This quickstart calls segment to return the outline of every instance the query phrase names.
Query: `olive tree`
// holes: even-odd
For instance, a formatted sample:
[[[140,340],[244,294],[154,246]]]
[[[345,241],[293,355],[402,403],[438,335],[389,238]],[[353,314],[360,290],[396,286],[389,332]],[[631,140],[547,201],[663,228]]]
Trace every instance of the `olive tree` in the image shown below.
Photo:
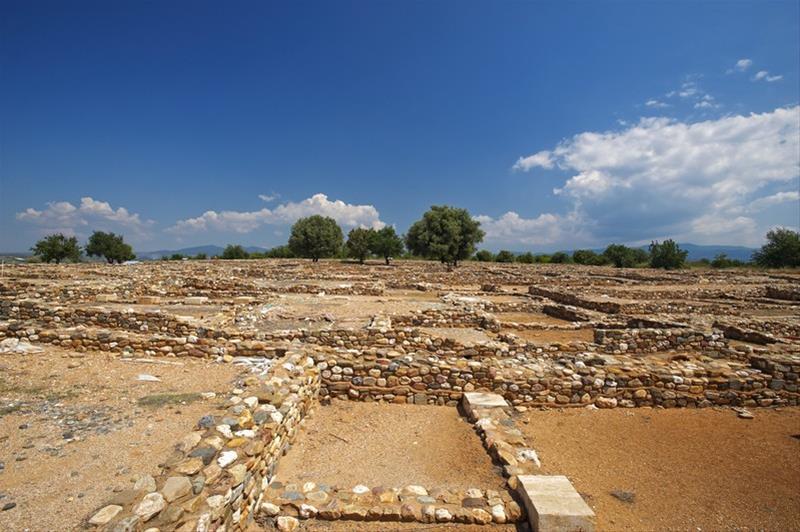
[[[371,242],[374,237],[374,230],[359,227],[351,230],[348,234],[348,239],[346,243],[346,248],[348,256],[357,259],[362,265],[365,259],[370,255],[370,246]]]
[[[769,231],[766,236],[768,242],[754,253],[752,258],[759,266],[776,268],[785,267],[796,267],[800,266],[800,233],[784,228],[778,228]]]
[[[292,227],[288,245],[293,255],[298,257],[311,258],[313,262],[318,262],[319,258],[334,257],[340,250],[343,243],[343,235],[341,229],[333,218],[315,215],[299,219]]]
[[[650,266],[654,268],[675,269],[683,268],[689,251],[682,250],[673,240],[669,239],[661,243],[654,241],[650,243]]]
[[[133,260],[135,255],[131,246],[125,243],[122,235],[118,235],[112,232],[94,231],[90,237],[85,248],[87,255],[92,256],[102,256],[110,264],[115,262],[120,263],[127,260]]]
[[[485,234],[480,228],[480,223],[472,218],[467,210],[448,206],[433,206],[424,214],[422,219],[417,221],[410,227],[406,237],[407,248],[414,254],[457,266],[459,260],[465,260],[473,255],[476,244],[482,241]]]
[[[47,236],[38,241],[31,249],[34,255],[40,257],[42,261],[48,263],[54,260],[57,264],[66,259],[76,261],[80,260],[81,250],[76,237],[67,237],[61,233],[55,233]]]
[[[396,257],[402,255],[404,247],[403,242],[392,226],[386,226],[379,230],[372,231],[372,238],[370,244],[370,251],[375,255],[384,258],[386,265],[389,265],[391,257]]]

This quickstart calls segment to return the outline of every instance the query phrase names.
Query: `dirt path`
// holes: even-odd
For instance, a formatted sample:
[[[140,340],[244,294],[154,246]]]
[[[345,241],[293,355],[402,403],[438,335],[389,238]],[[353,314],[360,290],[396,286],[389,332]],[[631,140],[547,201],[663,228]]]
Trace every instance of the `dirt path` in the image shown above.
[[[308,420],[298,442],[280,462],[279,480],[286,483],[312,481],[341,487],[357,485],[399,487],[409,484],[417,484],[430,488],[460,488],[503,489],[504,480],[494,469],[492,462],[469,424],[451,407],[357,403],[336,401],[332,405],[318,407]]]
[[[599,530],[800,530],[800,440],[792,435],[800,435],[800,408],[777,410],[756,410],[753,420],[739,419],[732,410],[650,409],[597,411],[579,410],[533,412],[525,414],[526,424],[520,424],[541,457],[544,474],[566,474],[597,514]],[[611,494],[616,489],[634,494],[634,502],[623,502]]]

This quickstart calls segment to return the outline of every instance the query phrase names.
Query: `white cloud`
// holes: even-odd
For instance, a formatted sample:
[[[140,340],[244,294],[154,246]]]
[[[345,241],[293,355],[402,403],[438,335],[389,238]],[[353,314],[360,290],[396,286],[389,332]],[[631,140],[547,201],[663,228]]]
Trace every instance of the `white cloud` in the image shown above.
[[[762,80],[768,82],[774,82],[783,79],[783,75],[777,75],[771,76],[767,70],[761,70],[755,74],[751,81],[760,81]]]
[[[800,202],[800,192],[796,191],[783,191],[772,195],[759,198],[750,203],[747,208],[748,212],[759,212],[769,207],[788,202]]]
[[[551,152],[547,151],[542,151],[527,157],[521,157],[514,165],[512,169],[526,171],[536,167],[541,167],[547,169],[553,168],[554,162],[551,158]]]
[[[753,220],[746,216],[753,203],[793,199],[791,192],[767,201],[762,192],[769,184],[796,183],[800,171],[800,106],[745,116],[729,116],[713,120],[689,123],[663,118],[643,118],[638,123],[617,131],[579,133],[548,151],[550,161],[559,168],[574,172],[555,192],[570,200],[580,219],[591,222],[593,235],[600,241],[616,240],[633,241],[664,235],[682,235],[697,242],[725,239],[734,242],[744,239],[752,243],[760,234]]]
[[[142,220],[139,214],[129,212],[124,206],[113,209],[108,202],[96,200],[90,197],[83,197],[78,207],[67,201],[49,202],[44,210],[29,208],[15,215],[18,220],[36,225],[44,232],[50,232],[57,231],[72,235],[78,234],[78,229],[90,226],[94,229],[122,229],[129,230],[139,237],[145,237],[148,233],[147,229],[155,223],[151,220]]]
[[[669,107],[669,104],[667,104],[656,99],[650,99],[645,102],[646,107],[659,108],[664,108]]]
[[[259,194],[258,197],[263,201],[268,203],[280,198],[280,195],[276,193],[273,193],[268,195],[266,194]]]
[[[359,205],[347,204],[340,200],[330,201],[325,194],[319,193],[300,202],[289,202],[279,205],[273,209],[265,208],[255,211],[216,211],[210,210],[197,217],[177,221],[174,225],[166,230],[171,233],[182,234],[210,230],[241,233],[248,233],[264,225],[288,225],[303,217],[317,214],[330,217],[336,220],[339,224],[350,227],[362,226],[376,228],[381,228],[385,225],[380,219],[377,209],[371,205]]]
[[[545,246],[569,240],[573,242],[584,240],[583,226],[576,213],[570,213],[565,216],[551,213],[540,214],[537,218],[523,218],[517,212],[510,211],[495,219],[486,215],[475,216],[475,220],[481,222],[481,227],[486,233],[486,240],[487,244],[506,245]]]
[[[735,65],[735,70],[740,71],[738,72],[743,72],[750,68],[753,64],[752,60],[747,58],[743,58],[738,60]]]

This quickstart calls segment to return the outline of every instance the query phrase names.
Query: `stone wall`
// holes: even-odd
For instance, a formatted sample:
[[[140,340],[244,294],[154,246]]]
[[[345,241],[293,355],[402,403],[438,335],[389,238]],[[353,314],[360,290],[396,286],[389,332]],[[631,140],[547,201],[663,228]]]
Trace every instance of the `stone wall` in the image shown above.
[[[602,329],[596,328],[594,332],[594,342],[599,345],[603,351],[614,354],[637,353],[650,353],[674,350],[702,352],[709,354],[727,353],[729,350],[727,341],[721,332],[698,332],[683,328],[671,329],[652,329],[648,328],[634,329]]]
[[[529,294],[549,299],[561,304],[584,308],[610,314],[615,314],[622,311],[623,307],[620,303],[611,301],[600,301],[579,297],[574,294],[554,291],[537,286],[529,286]]]
[[[292,351],[276,362],[266,375],[253,375],[244,379],[242,388],[234,390],[228,402],[227,412],[220,416],[205,416],[200,419],[195,430],[185,435],[176,445],[176,450],[162,466],[162,473],[155,478],[148,476],[140,477],[132,489],[121,492],[87,519],[87,526],[112,531],[136,530],[152,528],[187,531],[230,530],[245,530],[254,518],[261,503],[264,491],[273,479],[277,463],[297,434],[298,427],[307,411],[316,400],[320,385],[319,372],[312,359],[302,352]]]
[[[800,370],[800,356],[781,356],[779,364],[769,366],[772,355],[756,356],[757,364],[724,368],[713,362],[693,360],[687,365],[682,358],[663,363],[623,358],[606,367],[604,356],[588,353],[568,359],[563,357],[550,362],[517,360],[445,358],[426,356],[408,356],[389,358],[363,353],[356,356],[345,351],[314,354],[321,374],[320,398],[324,401],[334,398],[364,401],[423,404],[456,405],[466,391],[483,391],[497,393],[516,406],[584,406],[594,404],[602,408],[620,406],[702,407],[716,405],[759,406],[800,404],[797,375]]]

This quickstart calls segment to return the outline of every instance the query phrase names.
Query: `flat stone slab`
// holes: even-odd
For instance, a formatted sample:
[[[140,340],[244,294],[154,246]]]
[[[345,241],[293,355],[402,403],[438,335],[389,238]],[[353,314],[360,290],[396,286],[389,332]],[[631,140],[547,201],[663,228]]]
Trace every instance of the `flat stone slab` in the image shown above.
[[[462,398],[462,404],[467,415],[473,421],[478,418],[477,411],[480,409],[504,408],[509,406],[503,397],[497,394],[480,392],[465,392]]]
[[[565,476],[522,475],[518,477],[519,482],[517,491],[525,505],[530,525],[534,532],[594,532],[595,515]]]

